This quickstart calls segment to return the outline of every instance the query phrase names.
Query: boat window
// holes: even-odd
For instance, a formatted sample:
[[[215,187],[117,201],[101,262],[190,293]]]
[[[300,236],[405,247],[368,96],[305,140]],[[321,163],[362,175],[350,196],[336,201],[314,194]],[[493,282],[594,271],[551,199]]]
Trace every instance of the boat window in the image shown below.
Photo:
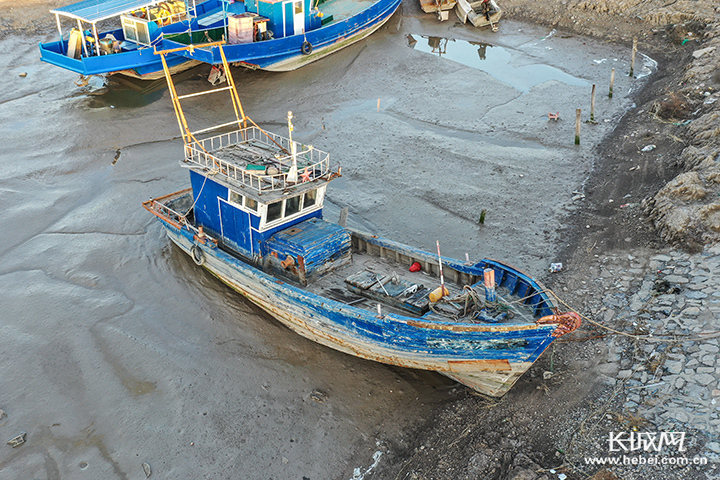
[[[285,210],[285,217],[293,215],[300,211],[300,196],[297,196],[286,199]]]
[[[257,201],[248,197],[245,197],[245,207],[249,209],[257,212],[258,208],[258,204]]]
[[[303,12],[303,5],[302,1],[299,1],[294,3],[294,13],[297,14],[302,14]]]
[[[280,219],[282,214],[282,201],[278,201],[267,205],[267,211],[266,222],[271,222]]]
[[[238,193],[231,190],[229,192],[229,201],[238,205],[242,205],[242,199],[243,199],[242,195],[238,194]]]
[[[148,45],[150,44],[150,36],[147,21],[138,18],[127,16],[121,16],[121,22],[124,36],[126,40]]]
[[[304,209],[306,209],[310,207],[315,205],[317,200],[317,190],[313,190],[305,193],[304,197],[303,208]]]

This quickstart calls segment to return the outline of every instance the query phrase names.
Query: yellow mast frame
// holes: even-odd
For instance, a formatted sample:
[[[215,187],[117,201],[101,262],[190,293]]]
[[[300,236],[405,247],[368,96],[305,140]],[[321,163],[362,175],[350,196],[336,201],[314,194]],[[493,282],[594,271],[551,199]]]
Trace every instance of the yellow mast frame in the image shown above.
[[[245,114],[222,46],[226,42],[221,41],[197,45],[190,45],[183,47],[153,52],[161,57],[162,64],[178,123],[185,145],[188,146],[193,143],[199,144],[195,135],[235,124],[241,129],[247,128],[247,121],[249,120],[253,123]],[[221,55],[224,70],[228,84],[226,87],[215,88],[200,92],[183,95],[178,95],[177,91],[166,61],[166,55],[180,51],[188,50],[192,53],[195,48],[212,47],[218,47]],[[224,91],[229,91],[236,119],[230,122],[199,130],[193,132],[190,129],[183,111],[180,100],[212,93],[217,93]]]
[[[159,51],[155,50],[154,53],[161,56],[163,68],[182,137],[186,147],[194,143],[204,150],[194,135],[237,124],[239,129],[246,129],[248,121],[282,150],[289,154],[287,150],[275,141],[266,131],[261,128],[249,117],[245,115],[237,90],[236,85],[232,76],[223,48],[225,41],[219,41],[195,45],[191,44],[187,46]],[[165,57],[168,54],[187,50],[192,53],[196,48],[210,48],[218,46],[221,56],[224,70],[228,84],[227,87],[214,88],[205,91],[182,95],[178,95]],[[236,120],[226,123],[217,125],[193,132],[189,128],[180,101],[182,99],[213,93],[221,92],[229,90]]]

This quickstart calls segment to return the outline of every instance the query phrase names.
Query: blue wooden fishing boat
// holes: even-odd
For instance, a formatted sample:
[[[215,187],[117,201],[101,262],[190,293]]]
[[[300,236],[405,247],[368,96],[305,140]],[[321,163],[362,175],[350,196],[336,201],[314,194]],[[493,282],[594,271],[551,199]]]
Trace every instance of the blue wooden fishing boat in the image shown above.
[[[198,3],[188,0],[86,0],[50,11],[55,14],[60,37],[56,42],[40,43],[41,60],[86,76],[117,73],[148,80],[160,78],[163,74],[162,66],[154,51],[159,48],[164,50],[224,40],[228,45],[225,51],[230,62],[256,68],[282,71],[295,69],[360,40],[379,28],[397,9],[401,0],[327,0],[321,4],[319,0],[208,0]],[[215,46],[181,51],[176,55],[168,55],[167,62],[173,73],[201,63],[220,64],[219,50]],[[113,21],[120,27],[98,33],[98,25]],[[61,19],[72,22],[72,29],[63,34]]]
[[[191,188],[143,202],[144,207],[160,220],[169,238],[195,262],[299,334],[327,346],[352,355],[392,365],[437,371],[490,396],[502,396],[557,337],[572,331],[581,323],[577,313],[559,313],[549,293],[540,283],[516,268],[495,260],[460,261],[435,254],[323,219],[323,205],[329,182],[341,176],[341,170],[326,151],[293,140],[292,114],[288,112],[288,137],[270,133],[255,125],[244,113],[230,74],[229,87],[179,96],[168,73],[171,94],[185,143],[183,166],[189,170]],[[230,90],[237,117],[231,122],[193,132],[188,128],[179,100],[221,90]],[[226,131],[200,139],[217,128]]]

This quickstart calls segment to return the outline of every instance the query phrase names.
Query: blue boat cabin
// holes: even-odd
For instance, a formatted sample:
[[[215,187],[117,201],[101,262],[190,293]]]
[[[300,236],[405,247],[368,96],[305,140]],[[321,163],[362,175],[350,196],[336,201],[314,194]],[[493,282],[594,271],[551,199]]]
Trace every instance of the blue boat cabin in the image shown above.
[[[193,210],[196,225],[212,236],[220,240],[222,247],[240,255],[264,270],[276,272],[305,286],[309,280],[351,260],[351,236],[345,228],[323,220],[322,211],[327,183],[338,174],[330,170],[328,155],[316,149],[295,143],[296,147],[282,150],[279,154],[267,149],[272,146],[256,137],[254,141],[235,143],[228,134],[208,139],[208,146],[227,141],[226,146],[213,150],[213,156],[202,149],[193,150],[193,155],[202,165],[204,161],[212,168],[190,167],[190,177],[195,205]],[[293,141],[278,136],[274,139],[284,146]],[[289,180],[288,170],[300,172],[294,181]],[[294,155],[281,155],[298,146],[300,151]],[[223,153],[223,161],[216,157],[215,153]],[[215,175],[220,168],[224,175]]]

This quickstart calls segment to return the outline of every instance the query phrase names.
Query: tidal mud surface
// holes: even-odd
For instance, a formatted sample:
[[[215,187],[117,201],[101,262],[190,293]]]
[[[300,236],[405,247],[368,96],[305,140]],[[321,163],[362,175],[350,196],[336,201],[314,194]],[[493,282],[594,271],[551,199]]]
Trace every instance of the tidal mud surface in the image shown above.
[[[34,10],[8,13],[6,1],[0,11],[3,22],[0,109],[4,175],[0,176],[3,228],[0,234],[0,320],[2,409],[9,414],[0,427],[7,440],[25,430],[25,445],[0,449],[0,465],[10,478],[138,478],[147,462],[156,476],[216,478],[458,478],[486,471],[488,478],[505,478],[513,465],[531,465],[519,453],[544,467],[557,466],[558,425],[573,425],[565,415],[599,395],[596,366],[603,362],[605,347],[564,345],[538,365],[501,403],[484,401],[440,375],[388,367],[340,354],[302,339],[247,303],[172,247],[140,202],[187,187],[187,172],[177,165],[183,151],[169,97],[161,85],[138,93],[112,81],[107,89],[91,90],[74,87],[75,75],[37,61],[37,42],[55,38],[52,25]],[[282,74],[234,70],[246,111],[260,126],[283,133],[286,111],[293,110],[297,138],[330,152],[343,166],[343,177],[331,186],[325,214],[332,219],[347,205],[354,226],[430,250],[438,239],[445,255],[500,258],[542,278],[549,264],[559,258],[573,268],[551,285],[571,297],[588,262],[577,256],[610,238],[654,239],[648,226],[638,236],[630,219],[626,236],[606,235],[600,225],[613,217],[578,200],[576,191],[587,194],[600,160],[595,146],[610,137],[652,77],[628,78],[628,48],[507,19],[496,34],[421,14],[415,4],[407,1],[386,25],[366,40],[299,71]],[[478,61],[503,52],[510,68],[550,68],[564,74],[524,88],[482,69],[432,52],[431,41],[477,46]],[[198,128],[227,120],[232,108],[219,97],[187,110],[189,121]],[[591,84],[597,84],[596,124],[583,123],[580,146],[573,145],[575,108],[588,120]],[[177,84],[182,94],[205,89],[208,70],[199,67]],[[562,365],[566,372],[539,389],[538,380],[549,366]],[[579,234],[572,220],[594,218],[589,235]],[[605,95],[612,67],[617,68],[614,98]],[[630,199],[615,202],[639,203],[640,193],[629,188]],[[411,48],[410,36],[430,49]],[[477,225],[481,210],[487,210],[485,225]],[[547,114],[560,112],[559,122],[550,121]]]

